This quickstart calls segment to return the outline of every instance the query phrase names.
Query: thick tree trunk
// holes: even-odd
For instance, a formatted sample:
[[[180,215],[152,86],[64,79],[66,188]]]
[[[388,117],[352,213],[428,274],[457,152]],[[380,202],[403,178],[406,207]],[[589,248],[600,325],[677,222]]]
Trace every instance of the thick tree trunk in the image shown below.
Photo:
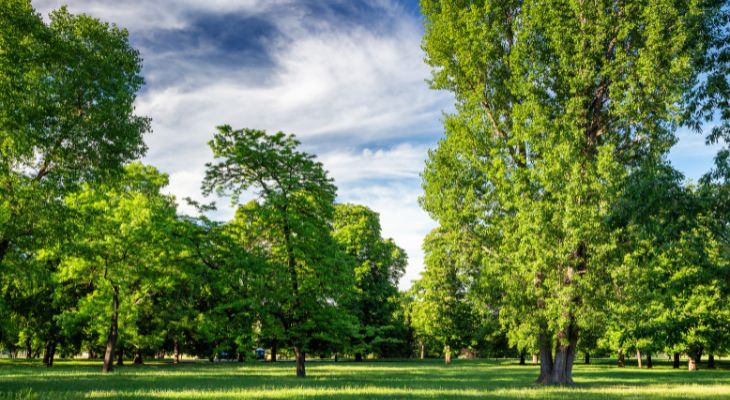
[[[700,361],[701,361],[702,349],[695,351],[690,351],[688,354],[688,370],[691,371],[695,371],[698,369]]]
[[[647,352],[646,359],[646,365],[647,369],[651,369],[653,366],[651,353]]]
[[[47,339],[44,351],[43,363],[46,365],[48,365],[50,355],[51,341]]]
[[[637,361],[637,365],[640,370],[642,367],[642,358],[641,354],[640,349],[637,348],[636,353]]]
[[[538,336],[539,346],[540,368],[540,374],[536,382],[540,384],[550,384],[551,382],[553,370],[553,360],[550,340],[546,333],[542,329]]]
[[[573,383],[572,376],[572,370],[577,342],[577,333],[571,323],[565,330],[558,332],[556,345],[555,356],[553,363],[553,371],[551,384],[568,385]]]
[[[102,371],[106,373],[113,371],[113,364],[115,348],[118,335],[118,317],[119,299],[118,288],[113,286],[114,293],[113,296],[113,308],[109,332],[104,359]]]
[[[54,363],[55,354],[56,348],[56,343],[57,342],[53,341],[50,348],[50,353],[47,364],[45,365],[48,367],[52,367]]]
[[[624,353],[623,348],[619,348],[618,353],[618,358],[617,363],[618,367],[622,368],[625,367],[625,357]]]
[[[452,357],[451,350],[450,346],[446,345],[444,348],[443,353],[444,351],[444,360],[445,364],[450,364],[452,360]]]
[[[295,356],[296,360],[296,376],[302,378],[306,377],[305,364],[305,352],[298,347],[294,347]]]
[[[174,340],[173,349],[174,353],[173,358],[173,364],[178,364],[180,361],[180,353],[179,342],[176,340]]]
[[[674,353],[673,354],[673,367],[674,369],[678,369],[680,366],[680,353],[676,352]]]
[[[590,354],[589,352],[585,352],[584,357],[584,363],[586,364],[590,364]]]
[[[519,356],[519,365],[525,365],[525,353],[523,352],[521,352]]]
[[[713,354],[709,354],[708,357],[708,361],[707,368],[710,369],[716,369],[715,361],[714,356]]]
[[[358,362],[362,362],[363,360],[362,353],[361,353],[357,352],[359,353],[355,353],[355,361]]]
[[[245,360],[245,356],[243,352],[238,352],[237,359],[238,362],[244,362]]]
[[[277,345],[278,345],[276,341],[275,340],[272,344],[271,348],[270,359],[271,362],[276,362],[277,360]]]

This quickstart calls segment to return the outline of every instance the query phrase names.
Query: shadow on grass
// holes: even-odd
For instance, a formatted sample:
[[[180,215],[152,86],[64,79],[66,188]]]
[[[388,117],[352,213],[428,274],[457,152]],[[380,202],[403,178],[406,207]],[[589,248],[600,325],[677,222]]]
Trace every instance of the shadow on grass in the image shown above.
[[[223,399],[242,398],[362,398],[383,399],[406,398],[468,398],[485,397],[497,399],[536,398],[662,398],[710,397],[719,390],[730,396],[730,375],[724,362],[720,370],[703,370],[693,373],[683,370],[672,370],[670,365],[660,365],[653,369],[619,368],[609,364],[577,365],[573,375],[577,383],[571,388],[543,388],[532,383],[538,374],[538,366],[480,360],[456,361],[448,367],[437,361],[371,362],[359,363],[332,363],[320,362],[308,364],[308,376],[305,380],[294,377],[293,363],[264,364],[260,363],[227,363],[213,364],[193,362],[175,366],[167,364],[118,367],[114,374],[101,374],[99,362],[60,362],[53,368],[45,368],[40,363],[0,362],[0,399],[13,397],[3,397],[2,393],[15,393],[30,389],[37,398],[140,398],[144,399],[177,398]],[[692,392],[698,385],[709,388],[708,392]]]

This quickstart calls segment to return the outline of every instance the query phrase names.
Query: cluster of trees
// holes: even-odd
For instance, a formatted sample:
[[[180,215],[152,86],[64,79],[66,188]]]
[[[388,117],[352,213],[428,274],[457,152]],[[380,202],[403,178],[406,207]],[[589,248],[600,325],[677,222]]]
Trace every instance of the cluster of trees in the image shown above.
[[[10,0],[0,3],[0,279],[0,345],[14,354],[23,349],[28,357],[41,357],[51,367],[56,354],[71,356],[87,351],[91,357],[103,356],[103,372],[131,357],[138,364],[148,355],[172,354],[176,363],[182,354],[211,358],[228,357],[243,359],[259,346],[269,347],[274,361],[280,348],[294,351],[298,376],[305,376],[305,354],[332,354],[402,356],[409,332],[399,315],[397,282],[405,270],[405,251],[381,236],[378,214],[363,206],[335,203],[336,187],[316,158],[299,150],[299,142],[291,135],[220,126],[210,143],[216,162],[208,164],[202,190],[230,197],[237,210],[234,219],[220,223],[204,216],[213,206],[194,203],[202,216],[192,217],[178,213],[175,198],[162,192],[169,178],[151,166],[135,161],[145,153],[144,136],[150,129],[150,119],[135,114],[133,104],[142,83],[140,54],[129,45],[127,31],[83,15],[71,15],[63,8],[51,14],[47,25],[26,0]],[[240,194],[253,199],[240,205]]]
[[[447,360],[451,347],[467,345],[493,332],[502,332],[521,354],[538,354],[541,368],[538,383],[570,384],[575,353],[611,348],[623,364],[626,352],[635,351],[641,367],[642,353],[651,367],[651,353],[673,353],[677,364],[680,352],[689,355],[689,369],[694,369],[702,354],[727,354],[730,350],[730,106],[730,6],[724,1],[499,1],[421,0],[425,24],[423,47],[433,72],[432,87],[454,93],[457,110],[444,117],[445,136],[430,153],[424,170],[422,206],[440,224],[425,241],[426,271],[411,295],[417,330],[443,345]],[[666,158],[681,128],[707,133],[707,142],[720,148],[713,167],[697,183],[688,183]]]

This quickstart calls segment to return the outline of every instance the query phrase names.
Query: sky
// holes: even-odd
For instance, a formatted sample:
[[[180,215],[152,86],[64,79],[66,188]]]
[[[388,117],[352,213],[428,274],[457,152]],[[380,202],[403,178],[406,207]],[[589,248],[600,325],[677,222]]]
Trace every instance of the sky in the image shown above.
[[[441,116],[454,108],[451,94],[428,89],[429,74],[420,45],[423,28],[416,0],[33,0],[34,8],[43,15],[65,4],[72,13],[85,13],[128,29],[132,46],[139,50],[144,61],[143,73],[146,83],[136,102],[137,113],[151,117],[153,131],[146,139],[149,149],[144,161],[169,174],[170,184],[167,191],[178,198],[182,212],[194,212],[181,200],[185,197],[218,203],[215,219],[226,220],[233,216],[233,208],[226,199],[202,198],[200,188],[206,162],[213,160],[207,144],[218,125],[228,124],[236,128],[253,128],[293,133],[301,140],[304,151],[315,153],[338,185],[338,201],[364,204],[379,213],[384,237],[390,237],[409,254],[409,264],[399,287],[407,289],[423,269],[422,239],[436,224],[417,204],[422,191],[420,175],[429,148],[434,148],[442,133]],[[710,168],[716,150],[705,146],[702,135],[681,130],[680,140],[669,156],[672,163],[690,179],[696,179]]]

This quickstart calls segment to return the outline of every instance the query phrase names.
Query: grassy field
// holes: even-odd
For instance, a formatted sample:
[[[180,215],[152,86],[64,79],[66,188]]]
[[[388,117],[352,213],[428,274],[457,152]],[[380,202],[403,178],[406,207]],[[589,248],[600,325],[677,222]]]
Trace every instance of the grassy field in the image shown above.
[[[535,365],[520,366],[514,361],[458,360],[448,367],[436,360],[395,362],[336,363],[328,362],[307,362],[307,379],[294,378],[294,364],[287,361],[275,364],[254,363],[224,363],[190,362],[175,366],[163,363],[121,367],[109,375],[101,375],[100,362],[76,361],[62,361],[49,370],[37,362],[0,360],[0,399],[66,399],[89,398],[120,399],[237,399],[241,398],[274,399],[427,399],[431,398],[470,399],[482,398],[497,399],[597,399],[610,398],[629,399],[730,398],[730,363],[721,362],[718,370],[702,370],[692,373],[685,370],[673,370],[669,364],[661,363],[651,370],[629,367],[620,369],[607,361],[587,365],[577,364],[574,372],[575,386],[570,388],[552,387],[546,388],[533,385],[538,369]]]

